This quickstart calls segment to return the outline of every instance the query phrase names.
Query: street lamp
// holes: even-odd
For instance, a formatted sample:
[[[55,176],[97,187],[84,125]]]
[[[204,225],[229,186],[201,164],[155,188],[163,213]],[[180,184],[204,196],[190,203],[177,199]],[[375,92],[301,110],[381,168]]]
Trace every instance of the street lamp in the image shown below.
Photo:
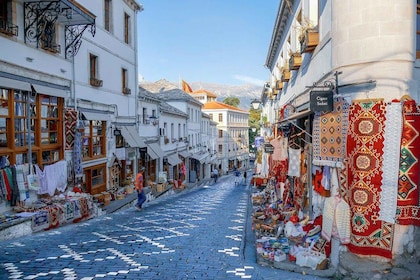
[[[251,102],[251,106],[252,105],[254,110],[257,110],[259,107],[261,103],[259,100],[255,99]]]

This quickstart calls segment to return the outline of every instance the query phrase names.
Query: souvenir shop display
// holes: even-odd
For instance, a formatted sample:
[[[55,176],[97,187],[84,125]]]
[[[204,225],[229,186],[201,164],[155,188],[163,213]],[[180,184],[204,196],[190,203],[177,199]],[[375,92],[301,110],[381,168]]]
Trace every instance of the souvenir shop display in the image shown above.
[[[334,269],[339,263],[338,256],[341,250],[362,256],[380,258],[387,260],[394,258],[395,251],[394,244],[408,245],[403,244],[396,228],[400,226],[420,226],[419,184],[420,164],[420,106],[412,99],[385,101],[381,99],[354,100],[350,103],[343,98],[336,96],[332,112],[315,112],[301,120],[274,126],[273,137],[265,137],[265,143],[269,143],[275,149],[270,152],[265,151],[262,143],[258,152],[260,160],[256,168],[256,174],[264,174],[269,178],[265,184],[253,184],[251,199],[253,207],[252,224],[256,240],[257,261],[261,264],[297,271],[296,267],[305,267],[313,271]],[[336,257],[335,264],[330,258],[333,253]]]
[[[98,205],[91,195],[83,192],[80,187],[76,186],[70,192],[67,188],[67,163],[63,160],[47,166],[42,170],[38,165],[21,164],[11,165],[6,163],[0,171],[0,202],[3,208],[9,207],[10,211],[6,213],[2,214],[1,225],[7,227],[6,223],[12,225],[16,223],[31,219],[31,228],[33,232],[52,229],[68,223],[76,223],[96,216]]]

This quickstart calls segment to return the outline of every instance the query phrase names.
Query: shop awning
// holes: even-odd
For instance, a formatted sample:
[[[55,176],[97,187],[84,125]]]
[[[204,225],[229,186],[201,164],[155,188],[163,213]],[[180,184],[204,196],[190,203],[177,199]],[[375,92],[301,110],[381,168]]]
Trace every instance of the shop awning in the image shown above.
[[[81,112],[83,116],[86,120],[95,120],[106,121],[110,121],[111,119],[108,113],[104,112],[103,113],[99,112],[93,112],[81,111]]]
[[[189,157],[189,156],[192,154],[187,151],[181,151],[180,150],[179,155],[185,158]]]
[[[37,80],[16,75],[11,74],[3,72],[0,72],[0,86],[5,88],[16,89],[31,92],[31,85],[32,83],[35,89],[38,94],[44,94],[57,97],[67,98],[70,93],[70,88],[66,86],[50,83],[44,82]]]
[[[165,155],[163,151],[157,143],[148,143],[147,146],[148,147],[147,152],[152,159],[163,158]]]
[[[192,153],[191,158],[198,160],[201,163],[205,162],[206,158],[209,157],[210,154],[207,152],[203,153],[199,153],[193,154]]]
[[[169,164],[173,166],[175,166],[183,162],[177,157],[179,156],[175,155],[168,155],[167,158]]]
[[[290,121],[297,119],[299,119],[308,115],[311,114],[311,110],[309,109],[307,109],[300,112],[295,113],[290,116],[287,118],[279,121],[278,124],[287,123]]]
[[[122,136],[123,136],[126,141],[130,146],[131,147],[138,147],[142,148],[146,147],[146,146],[145,142],[141,139],[134,126],[120,126],[122,127],[118,127],[121,131]]]

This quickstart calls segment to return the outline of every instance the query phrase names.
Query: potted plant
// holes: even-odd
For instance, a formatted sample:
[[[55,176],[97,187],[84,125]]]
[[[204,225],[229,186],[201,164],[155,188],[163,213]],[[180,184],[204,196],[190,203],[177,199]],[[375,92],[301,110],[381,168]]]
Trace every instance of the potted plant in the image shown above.
[[[292,70],[298,70],[300,67],[302,63],[302,58],[301,53],[297,52],[291,52],[290,54],[289,65],[289,69]]]
[[[290,72],[289,63],[287,60],[280,69],[281,75],[281,81],[284,82],[288,82],[290,79]]]
[[[316,27],[309,19],[305,18],[303,21],[302,25],[301,25],[297,28],[298,30],[298,39],[300,43],[300,51],[301,53],[308,52],[312,52],[318,44],[319,42],[319,35],[318,31]]]

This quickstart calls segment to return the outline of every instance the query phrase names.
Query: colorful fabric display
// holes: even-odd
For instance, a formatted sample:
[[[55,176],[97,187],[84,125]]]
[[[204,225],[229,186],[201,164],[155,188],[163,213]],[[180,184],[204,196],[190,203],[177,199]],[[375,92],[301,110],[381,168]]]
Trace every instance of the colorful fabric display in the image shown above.
[[[400,166],[399,170],[396,219],[399,224],[406,225],[413,225],[420,226],[420,210],[419,193],[420,171],[420,166],[419,162],[420,156],[420,110],[414,101],[404,101],[404,119],[402,132]]]
[[[361,100],[359,101],[354,101],[350,108],[349,121],[349,129],[347,139],[347,156],[349,160],[347,167],[349,202],[351,213],[351,228],[352,232],[349,245],[347,245],[350,251],[356,254],[367,255],[375,255],[387,258],[392,258],[393,230],[393,224],[379,220],[380,203],[379,199],[381,192],[383,155],[384,139],[385,105],[382,100]]]
[[[348,128],[349,106],[348,102],[343,98],[337,96],[334,100],[334,107],[333,111],[327,113],[321,112],[315,112],[313,128],[313,164],[315,165],[337,167],[343,167],[342,163],[346,156],[346,138]]]

